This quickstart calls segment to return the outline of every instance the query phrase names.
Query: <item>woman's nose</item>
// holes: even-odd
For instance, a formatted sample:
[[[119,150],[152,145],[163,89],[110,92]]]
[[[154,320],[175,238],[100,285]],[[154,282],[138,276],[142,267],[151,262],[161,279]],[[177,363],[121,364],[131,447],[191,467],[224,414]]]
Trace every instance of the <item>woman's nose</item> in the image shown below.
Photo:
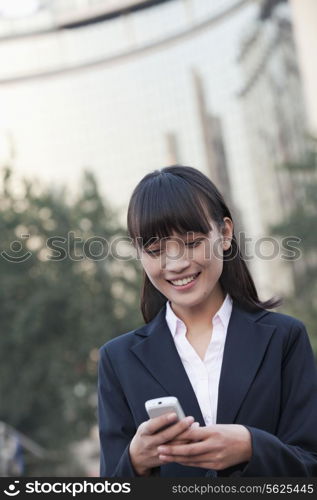
[[[172,273],[174,272],[177,273],[185,269],[190,266],[190,261],[183,248],[179,248],[177,249],[173,248],[173,250],[167,249],[163,256],[163,267],[168,271]]]
[[[164,268],[165,272],[169,274],[169,276],[173,275],[173,276],[181,273],[190,267],[190,262],[187,260],[182,260],[178,262],[175,262],[167,261],[165,267],[163,264],[163,270]]]

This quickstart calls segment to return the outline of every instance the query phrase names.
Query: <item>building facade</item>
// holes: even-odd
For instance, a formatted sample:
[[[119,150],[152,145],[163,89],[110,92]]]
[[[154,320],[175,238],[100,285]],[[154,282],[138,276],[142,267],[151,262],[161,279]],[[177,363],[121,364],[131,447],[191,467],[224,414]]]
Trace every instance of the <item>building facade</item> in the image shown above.
[[[2,150],[14,151],[13,160],[15,170],[20,174],[39,178],[48,184],[67,184],[72,192],[80,189],[80,177],[83,167],[95,171],[102,194],[119,210],[124,225],[129,198],[135,185],[148,171],[176,162],[196,167],[208,175],[218,186],[225,196],[236,220],[236,229],[243,228],[253,250],[258,239],[268,234],[269,224],[275,222],[280,211],[287,207],[290,184],[276,172],[275,165],[296,154],[302,149],[301,128],[304,122],[301,100],[296,97],[299,83],[292,36],[288,18],[283,15],[258,23],[259,3],[251,0],[174,0],[148,3],[148,8],[116,1],[116,9],[122,9],[119,16],[106,0],[83,0],[47,2],[38,0],[38,9],[27,17],[0,18],[0,129],[2,133]],[[273,280],[281,264],[278,258],[273,266],[260,256],[249,261],[263,299],[275,292],[291,290],[290,279]],[[255,35],[246,38],[240,51],[242,33],[256,23]],[[287,76],[278,75],[280,64]]]

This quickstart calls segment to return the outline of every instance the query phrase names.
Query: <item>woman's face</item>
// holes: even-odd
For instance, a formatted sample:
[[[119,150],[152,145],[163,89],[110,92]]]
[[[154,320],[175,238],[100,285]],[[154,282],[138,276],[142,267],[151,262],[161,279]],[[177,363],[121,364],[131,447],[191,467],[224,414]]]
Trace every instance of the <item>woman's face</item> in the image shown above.
[[[232,235],[233,222],[228,218],[224,218],[225,226],[222,235],[213,221],[212,228],[207,235],[193,231],[182,235],[175,233],[169,238],[155,241],[146,248],[141,250],[140,257],[141,263],[150,281],[171,303],[181,306],[195,306],[207,300],[212,295],[221,275],[223,267],[223,250],[229,248]]]

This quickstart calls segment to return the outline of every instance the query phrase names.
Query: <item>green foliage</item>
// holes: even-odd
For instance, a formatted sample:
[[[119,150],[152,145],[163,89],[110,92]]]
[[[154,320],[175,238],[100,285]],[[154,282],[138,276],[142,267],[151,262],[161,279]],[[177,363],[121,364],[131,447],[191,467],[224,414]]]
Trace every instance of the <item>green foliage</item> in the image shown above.
[[[300,162],[289,163],[279,167],[286,169],[291,173],[296,189],[294,193],[293,208],[286,219],[279,224],[272,227],[272,234],[283,236],[295,235],[301,239],[300,247],[301,253],[299,261],[292,262],[293,272],[296,292],[293,297],[288,298],[285,304],[285,312],[300,318],[306,324],[312,343],[317,358],[317,235],[317,141],[312,141],[312,148]]]
[[[24,180],[22,194],[15,193],[11,170],[4,168],[0,198],[1,253],[0,258],[1,286],[0,291],[0,316],[2,333],[0,339],[0,419],[16,428],[55,455],[66,449],[70,443],[87,436],[92,425],[97,425],[96,398],[98,348],[110,338],[134,328],[142,322],[139,310],[139,281],[135,259],[125,262],[110,256],[98,259],[102,249],[100,244],[88,239],[96,236],[110,241],[126,234],[119,224],[116,215],[100,196],[94,176],[87,171],[84,176],[82,191],[76,200],[70,201],[66,190],[40,189],[35,184]],[[59,237],[54,249],[48,242],[51,237]],[[27,253],[33,254],[20,263],[16,261]],[[83,242],[91,242],[89,253]],[[36,470],[38,475],[41,469],[37,463]]]

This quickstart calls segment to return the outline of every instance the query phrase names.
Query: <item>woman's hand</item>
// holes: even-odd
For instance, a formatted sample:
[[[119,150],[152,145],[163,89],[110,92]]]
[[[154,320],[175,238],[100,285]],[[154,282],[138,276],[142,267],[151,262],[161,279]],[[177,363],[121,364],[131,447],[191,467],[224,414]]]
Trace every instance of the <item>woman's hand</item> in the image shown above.
[[[129,450],[131,461],[136,473],[143,476],[149,475],[152,468],[164,464],[159,458],[157,449],[159,445],[169,442],[179,443],[176,437],[187,431],[195,419],[190,416],[185,418],[173,424],[177,417],[175,413],[171,413],[150,419],[140,424],[130,444]],[[187,442],[182,439],[181,442]]]
[[[190,440],[190,444],[180,444],[171,442],[166,445],[158,447],[159,457],[162,463],[177,462],[185,466],[190,466],[210,469],[221,470],[233,465],[250,460],[252,455],[252,446],[251,435],[247,428],[242,425],[232,424],[216,424],[209,426],[189,429],[178,436],[178,439]]]

